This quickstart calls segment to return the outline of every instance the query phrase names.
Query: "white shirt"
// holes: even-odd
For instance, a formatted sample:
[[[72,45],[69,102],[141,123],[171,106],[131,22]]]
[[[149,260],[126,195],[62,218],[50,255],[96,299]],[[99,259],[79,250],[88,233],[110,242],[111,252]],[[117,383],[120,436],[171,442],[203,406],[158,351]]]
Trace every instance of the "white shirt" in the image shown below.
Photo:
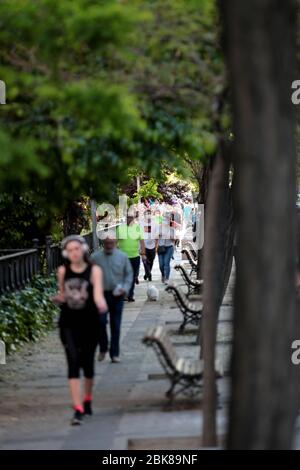
[[[148,234],[145,233],[144,235],[144,239],[145,247],[148,249],[154,249],[156,244],[156,240],[150,237],[149,238],[146,236],[152,235],[148,233]]]
[[[151,219],[150,217],[146,217],[143,223],[144,235],[144,239],[145,247],[148,249],[154,249],[156,245],[156,241],[157,241],[159,234],[159,228],[158,224],[154,223],[155,218],[152,215]]]

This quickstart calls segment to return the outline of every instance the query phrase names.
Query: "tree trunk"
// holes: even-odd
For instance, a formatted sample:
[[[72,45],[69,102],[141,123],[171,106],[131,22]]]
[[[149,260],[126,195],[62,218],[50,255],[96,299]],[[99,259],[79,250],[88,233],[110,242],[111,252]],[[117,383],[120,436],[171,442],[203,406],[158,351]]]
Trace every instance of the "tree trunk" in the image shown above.
[[[200,177],[198,181],[199,188],[198,201],[196,201],[200,204],[206,204],[208,193],[209,184],[210,172],[210,165],[207,163],[202,166],[201,174]]]
[[[197,176],[198,185],[199,191],[197,200],[198,204],[198,211],[199,209],[199,205],[204,205],[204,209],[206,213],[206,205],[208,194],[209,183],[210,177],[210,165],[206,163],[201,168]],[[204,247],[200,248],[198,245],[197,254],[197,279],[200,280],[203,278],[203,259]],[[199,223],[200,217],[197,213],[197,223]],[[204,218],[205,220],[205,215]],[[197,234],[197,229],[196,232]],[[198,243],[199,245],[199,240]]]
[[[237,0],[219,0],[225,28],[226,51],[231,79],[233,98],[235,147],[234,151],[236,187],[235,200],[238,235],[237,274],[234,314],[234,333],[232,379],[232,396],[228,447],[232,449],[288,449],[291,445],[293,426],[299,404],[299,371],[291,363],[290,354],[292,341],[300,337],[299,322],[296,313],[294,280],[296,255],[295,244],[295,177],[296,163],[293,112],[290,95],[291,83],[294,77],[296,13],[293,0],[254,0],[248,3]]]
[[[234,244],[235,232],[236,228],[235,223],[232,188],[229,187],[229,183],[228,172],[227,175],[227,183],[224,194],[223,208],[221,218],[223,218],[223,222],[220,222],[221,226],[223,242],[223,258],[221,268],[222,290],[221,301],[222,303],[228,284],[232,269],[234,249]]]
[[[204,382],[203,405],[203,446],[213,446],[217,445],[216,420],[216,412],[217,396],[215,370],[216,338],[218,316],[225,289],[224,285],[228,276],[227,270],[231,267],[230,252],[232,258],[232,251],[233,239],[232,206],[230,206],[229,171],[229,161],[225,152],[223,143],[221,141],[218,153],[214,160],[210,180],[207,203],[205,230],[204,274],[203,320],[202,333],[202,357],[204,361]]]
[[[95,200],[94,199],[90,199],[91,218],[92,222],[92,227],[93,247],[93,251],[97,251],[99,248],[99,240],[97,234],[97,214],[96,210],[97,208],[97,204]]]

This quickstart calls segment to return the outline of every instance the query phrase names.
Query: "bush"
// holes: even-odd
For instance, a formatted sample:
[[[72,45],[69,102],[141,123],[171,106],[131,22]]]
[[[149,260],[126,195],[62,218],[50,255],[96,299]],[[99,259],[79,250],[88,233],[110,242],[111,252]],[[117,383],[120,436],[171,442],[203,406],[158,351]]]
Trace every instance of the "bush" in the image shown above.
[[[59,312],[57,308],[48,298],[56,293],[56,283],[55,276],[53,275],[47,278],[41,276],[37,276],[30,285],[22,290],[4,295],[0,297],[0,339],[5,342],[7,352],[13,351],[24,342],[35,341],[42,335],[54,327],[54,320]]]

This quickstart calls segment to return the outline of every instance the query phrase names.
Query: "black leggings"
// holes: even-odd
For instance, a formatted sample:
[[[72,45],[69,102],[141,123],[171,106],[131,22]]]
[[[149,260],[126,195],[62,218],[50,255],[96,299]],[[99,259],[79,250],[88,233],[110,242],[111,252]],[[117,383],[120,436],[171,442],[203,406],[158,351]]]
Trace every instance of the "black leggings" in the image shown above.
[[[99,339],[93,332],[89,335],[77,329],[66,327],[60,327],[60,337],[65,349],[68,366],[68,378],[71,379],[80,377],[80,369],[82,368],[84,373],[84,377],[91,380],[94,376],[94,359],[95,353]]]

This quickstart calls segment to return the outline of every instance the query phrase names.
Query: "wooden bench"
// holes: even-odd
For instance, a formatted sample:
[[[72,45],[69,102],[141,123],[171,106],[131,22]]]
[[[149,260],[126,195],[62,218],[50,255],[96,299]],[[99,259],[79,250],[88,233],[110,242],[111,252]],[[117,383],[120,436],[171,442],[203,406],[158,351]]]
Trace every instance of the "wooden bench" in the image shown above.
[[[194,274],[192,273],[197,273],[197,269],[198,265],[197,261],[193,256],[191,252],[188,248],[183,248],[181,253],[186,255],[191,267],[190,275]]]
[[[185,242],[185,246],[184,248],[188,249],[190,252],[195,261],[197,260],[197,251],[196,251],[194,243],[191,242],[191,241],[187,241]]]
[[[180,273],[188,289],[187,297],[188,296],[196,294],[200,294],[202,291],[203,284],[203,280],[192,279],[188,274],[184,267],[180,264],[176,264],[178,265],[175,265],[175,269]]]
[[[196,305],[188,300],[185,295],[179,287],[171,283],[169,283],[166,288],[166,292],[170,292],[173,293],[175,301],[180,310],[183,315],[183,321],[179,329],[180,332],[183,332],[187,324],[199,325],[202,315],[202,308]]]
[[[162,326],[157,326],[149,329],[146,333],[143,339],[143,343],[153,347],[166,374],[171,383],[171,386],[166,393],[166,396],[171,399],[181,393],[190,396],[194,396],[201,390],[203,370],[203,360],[194,360],[182,358],[178,358],[175,348],[173,346],[169,336]]]
[[[176,351],[166,330],[160,325],[148,329],[142,341],[148,346],[152,346],[157,354],[160,363],[166,375],[171,382],[171,386],[166,393],[166,395],[169,399],[173,399],[177,395],[181,393],[188,396],[192,397],[199,393],[202,389],[203,369],[203,360],[197,359],[195,360],[187,358],[178,357]],[[219,378],[223,376],[223,370],[218,360],[216,360],[215,365],[216,377]]]

